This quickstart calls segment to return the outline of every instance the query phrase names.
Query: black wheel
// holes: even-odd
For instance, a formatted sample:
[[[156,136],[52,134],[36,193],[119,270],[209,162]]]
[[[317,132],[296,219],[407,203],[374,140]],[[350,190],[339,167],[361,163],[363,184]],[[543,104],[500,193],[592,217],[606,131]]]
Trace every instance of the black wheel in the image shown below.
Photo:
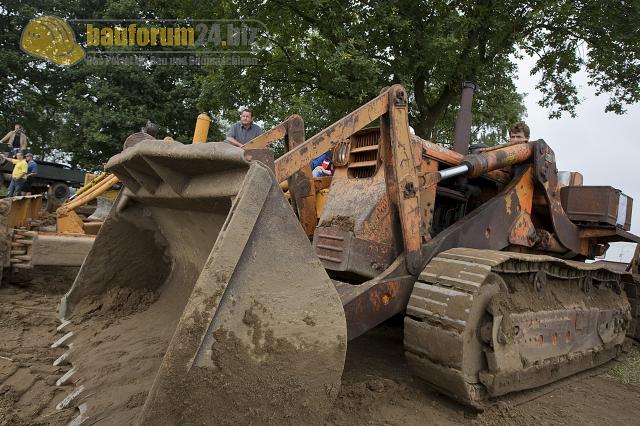
[[[60,204],[70,197],[70,189],[66,183],[56,183],[50,186],[49,193],[54,202],[60,203]]]
[[[47,192],[47,210],[51,212],[56,211],[54,210],[65,202],[70,196],[70,189],[66,183],[62,182],[56,182],[58,183],[51,184]]]

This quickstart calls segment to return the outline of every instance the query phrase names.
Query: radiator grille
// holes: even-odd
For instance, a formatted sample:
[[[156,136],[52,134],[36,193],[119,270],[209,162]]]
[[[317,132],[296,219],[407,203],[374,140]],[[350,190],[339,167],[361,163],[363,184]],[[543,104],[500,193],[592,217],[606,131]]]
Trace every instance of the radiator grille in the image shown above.
[[[348,175],[352,178],[367,178],[372,177],[375,173],[379,164],[379,137],[380,139],[379,129],[367,129],[351,136],[351,140],[350,157],[348,167]]]

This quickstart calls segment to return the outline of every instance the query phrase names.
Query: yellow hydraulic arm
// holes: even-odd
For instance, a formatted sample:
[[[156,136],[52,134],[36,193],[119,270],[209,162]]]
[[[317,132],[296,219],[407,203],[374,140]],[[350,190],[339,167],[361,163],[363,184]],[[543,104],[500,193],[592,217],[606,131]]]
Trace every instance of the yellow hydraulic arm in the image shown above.
[[[110,189],[114,185],[119,183],[119,179],[115,176],[111,174],[107,174],[100,182],[82,193],[82,195],[72,200],[68,201],[56,210],[56,224],[58,233],[85,233],[82,220],[74,211],[78,207],[87,204]]]

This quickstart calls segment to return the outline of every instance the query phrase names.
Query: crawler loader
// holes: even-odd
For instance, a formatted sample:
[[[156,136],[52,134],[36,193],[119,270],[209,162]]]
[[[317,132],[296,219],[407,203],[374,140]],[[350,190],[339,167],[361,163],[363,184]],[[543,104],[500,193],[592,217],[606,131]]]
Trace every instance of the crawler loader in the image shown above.
[[[183,145],[177,142],[146,140],[111,158],[107,167],[124,185],[73,285],[61,302],[58,346],[70,348],[54,363],[70,367],[58,383],[75,383],[75,390],[58,404],[60,409],[78,408],[73,424],[318,424],[338,393],[348,342],[395,315],[404,314],[404,351],[414,374],[461,403],[481,408],[503,394],[541,386],[607,362],[621,352],[626,335],[637,336],[637,310],[632,312],[627,293],[637,289],[630,275],[584,262],[604,252],[611,241],[640,241],[630,230],[632,199],[612,187],[583,187],[580,173],[557,172],[554,151],[543,140],[481,148],[458,142],[454,151],[411,134],[408,122],[408,97],[404,87],[396,85],[306,141],[299,121],[293,120],[241,149],[224,143]],[[321,203],[309,173],[309,161],[332,148],[336,171]],[[287,139],[288,152],[276,161],[265,146],[274,134]],[[295,210],[287,201],[279,185],[287,180]]]

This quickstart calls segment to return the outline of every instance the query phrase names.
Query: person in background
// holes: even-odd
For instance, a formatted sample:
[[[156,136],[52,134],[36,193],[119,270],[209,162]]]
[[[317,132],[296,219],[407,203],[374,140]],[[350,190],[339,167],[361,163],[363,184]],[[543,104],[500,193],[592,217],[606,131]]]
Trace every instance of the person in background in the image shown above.
[[[313,170],[322,165],[323,161],[327,160],[331,161],[332,159],[332,153],[331,151],[327,151],[316,158],[311,162],[311,169]]]
[[[21,124],[16,123],[13,131],[9,131],[1,140],[0,138],[0,143],[7,143],[11,148],[13,153],[19,150],[25,150],[27,147],[28,139],[23,129]]]
[[[521,121],[515,123],[510,127],[509,132],[509,143],[526,143],[529,141],[530,133],[530,128],[525,122]]]
[[[123,145],[123,151],[134,146],[143,140],[156,140],[159,130],[159,126],[155,123],[150,120],[147,120],[146,124],[141,128],[140,132],[133,133],[127,137]]]
[[[31,195],[32,186],[34,179],[38,172],[38,166],[34,159],[32,153],[28,152],[25,156],[25,159],[27,163],[27,172],[25,185],[22,189],[22,195]]]
[[[155,139],[157,139],[157,138],[159,131],[159,126],[155,123],[150,120],[147,120],[145,126],[141,128],[141,132],[147,133]]]
[[[241,113],[240,120],[229,128],[227,132],[225,141],[233,145],[240,147],[263,133],[262,128],[253,122],[253,115],[252,111],[248,109],[244,109]]]
[[[16,154],[16,159],[7,158],[7,155],[3,154],[4,159],[9,159],[14,165],[11,182],[9,186],[8,191],[7,197],[17,196],[21,195],[22,189],[26,181],[26,176],[28,173],[28,165],[24,158],[22,151],[18,151]]]
[[[312,174],[313,177],[317,177],[332,176],[333,174],[334,168],[333,163],[328,159],[326,159],[322,161],[321,165],[318,166],[313,169]]]

